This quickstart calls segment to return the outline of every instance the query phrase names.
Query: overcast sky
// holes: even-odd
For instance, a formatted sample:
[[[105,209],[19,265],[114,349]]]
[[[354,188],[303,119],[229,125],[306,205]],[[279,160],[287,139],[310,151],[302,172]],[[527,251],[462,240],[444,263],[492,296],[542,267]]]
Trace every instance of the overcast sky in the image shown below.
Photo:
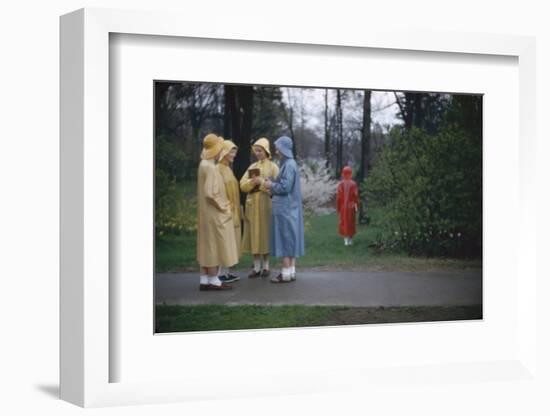
[[[302,107],[304,111],[303,117],[305,125],[310,128],[319,132],[324,128],[325,89],[321,88],[310,89],[300,88],[292,88],[282,87],[283,99],[288,106],[290,100],[295,112],[295,123],[298,123],[302,116],[299,112]],[[400,119],[396,116],[398,109],[393,92],[381,91],[373,91],[371,95],[371,113],[373,126],[376,123],[380,124],[385,129],[393,125],[402,123]],[[345,121],[354,120],[357,122],[362,122],[363,91],[358,90],[345,90],[349,92],[348,96],[343,105],[343,116]],[[334,109],[336,93],[335,89],[329,89],[328,98],[329,104],[329,108]]]

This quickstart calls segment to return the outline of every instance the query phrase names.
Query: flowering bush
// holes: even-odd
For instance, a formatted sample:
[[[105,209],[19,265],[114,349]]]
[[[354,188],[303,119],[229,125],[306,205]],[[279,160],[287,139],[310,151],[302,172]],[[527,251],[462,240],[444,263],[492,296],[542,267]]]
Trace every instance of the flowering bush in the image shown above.
[[[166,234],[178,234],[196,231],[197,225],[197,204],[195,198],[183,198],[177,194],[174,181],[169,178],[165,171],[158,169],[156,170],[155,197],[155,229],[157,237]]]
[[[335,211],[333,201],[335,197],[338,182],[332,178],[328,169],[324,166],[324,162],[319,160],[310,160],[303,163],[300,167],[300,174],[302,197],[303,205],[307,215],[323,215],[331,213]]]

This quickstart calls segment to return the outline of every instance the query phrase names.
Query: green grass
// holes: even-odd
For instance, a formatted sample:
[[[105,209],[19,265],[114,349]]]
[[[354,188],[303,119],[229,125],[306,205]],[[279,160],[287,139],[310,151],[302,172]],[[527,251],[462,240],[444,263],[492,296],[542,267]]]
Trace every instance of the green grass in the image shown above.
[[[425,307],[359,307],[287,305],[282,306],[248,305],[227,306],[223,305],[197,305],[193,306],[171,305],[157,305],[156,310],[156,333],[177,332],[229,330],[325,326],[382,323],[423,322],[434,321],[461,320],[482,319],[482,306],[447,306]]]
[[[329,269],[335,269],[385,271],[417,271],[451,269],[468,269],[481,267],[481,261],[414,257],[410,257],[405,254],[395,253],[379,254],[370,246],[374,241],[379,230],[371,225],[358,225],[353,246],[344,246],[342,238],[338,234],[338,218],[336,214],[322,216],[312,217],[305,233],[305,256],[298,260],[298,267]],[[191,271],[196,270],[196,236],[194,233],[175,236],[164,236],[156,240],[156,272],[177,271]],[[253,263],[250,255],[243,255],[237,268],[246,269]],[[273,258],[271,262],[274,267],[280,267],[280,261]],[[380,215],[377,211],[369,213],[373,216]]]
[[[464,269],[481,268],[481,260],[469,260],[411,257],[403,253],[377,253],[374,248],[369,246],[375,242],[376,237],[382,230],[372,225],[357,225],[357,232],[352,246],[344,246],[343,240],[338,233],[338,217],[336,213],[328,215],[311,217],[305,231],[305,256],[298,260],[298,267],[329,269],[363,270],[380,271],[418,271],[452,269]],[[156,239],[155,253],[156,272],[183,271],[197,271],[196,254],[196,233],[177,235],[165,235]],[[195,182],[182,182],[175,187],[182,198],[195,198]],[[245,253],[236,269],[248,269],[252,263],[252,257]],[[383,212],[379,209],[369,209],[368,214],[374,224]],[[275,268],[280,267],[281,263],[279,259],[271,259],[271,265]]]

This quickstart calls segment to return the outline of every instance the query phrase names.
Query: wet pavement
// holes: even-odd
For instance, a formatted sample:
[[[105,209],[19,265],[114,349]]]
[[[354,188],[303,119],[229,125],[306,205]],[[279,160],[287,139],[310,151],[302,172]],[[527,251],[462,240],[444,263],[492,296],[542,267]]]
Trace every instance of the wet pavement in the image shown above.
[[[196,304],[223,304],[227,305],[250,304],[273,305],[303,304],[308,305],[339,305],[372,307],[377,306],[437,306],[460,305],[482,305],[482,271],[400,272],[316,271],[298,271],[296,281],[291,283],[275,284],[270,282],[268,278],[249,279],[245,271],[238,273],[242,279],[232,284],[234,290],[220,291],[199,291],[199,277],[197,273],[156,273],[155,294],[157,303],[189,305]],[[279,271],[271,271],[273,276]]]

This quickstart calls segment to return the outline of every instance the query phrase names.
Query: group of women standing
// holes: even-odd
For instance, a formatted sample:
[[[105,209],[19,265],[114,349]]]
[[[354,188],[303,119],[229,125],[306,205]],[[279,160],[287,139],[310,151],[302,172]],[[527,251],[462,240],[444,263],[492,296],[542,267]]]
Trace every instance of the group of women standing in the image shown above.
[[[200,268],[200,290],[226,290],[232,288],[231,283],[239,279],[229,268],[237,264],[242,253],[251,253],[254,258],[253,268],[248,278],[270,277],[269,255],[283,258],[283,267],[280,274],[270,280],[274,283],[290,282],[296,280],[295,260],[304,254],[303,216],[299,172],[292,150],[292,140],[284,135],[274,142],[275,152],[280,161],[279,166],[273,162],[269,141],[262,137],[253,144],[252,150],[257,161],[251,165],[239,181],[235,178],[231,165],[239,148],[234,143],[214,134],[209,134],[204,138],[197,180],[198,208],[197,255]],[[241,218],[240,191],[247,194],[243,218]],[[245,225],[241,231],[241,219]]]

